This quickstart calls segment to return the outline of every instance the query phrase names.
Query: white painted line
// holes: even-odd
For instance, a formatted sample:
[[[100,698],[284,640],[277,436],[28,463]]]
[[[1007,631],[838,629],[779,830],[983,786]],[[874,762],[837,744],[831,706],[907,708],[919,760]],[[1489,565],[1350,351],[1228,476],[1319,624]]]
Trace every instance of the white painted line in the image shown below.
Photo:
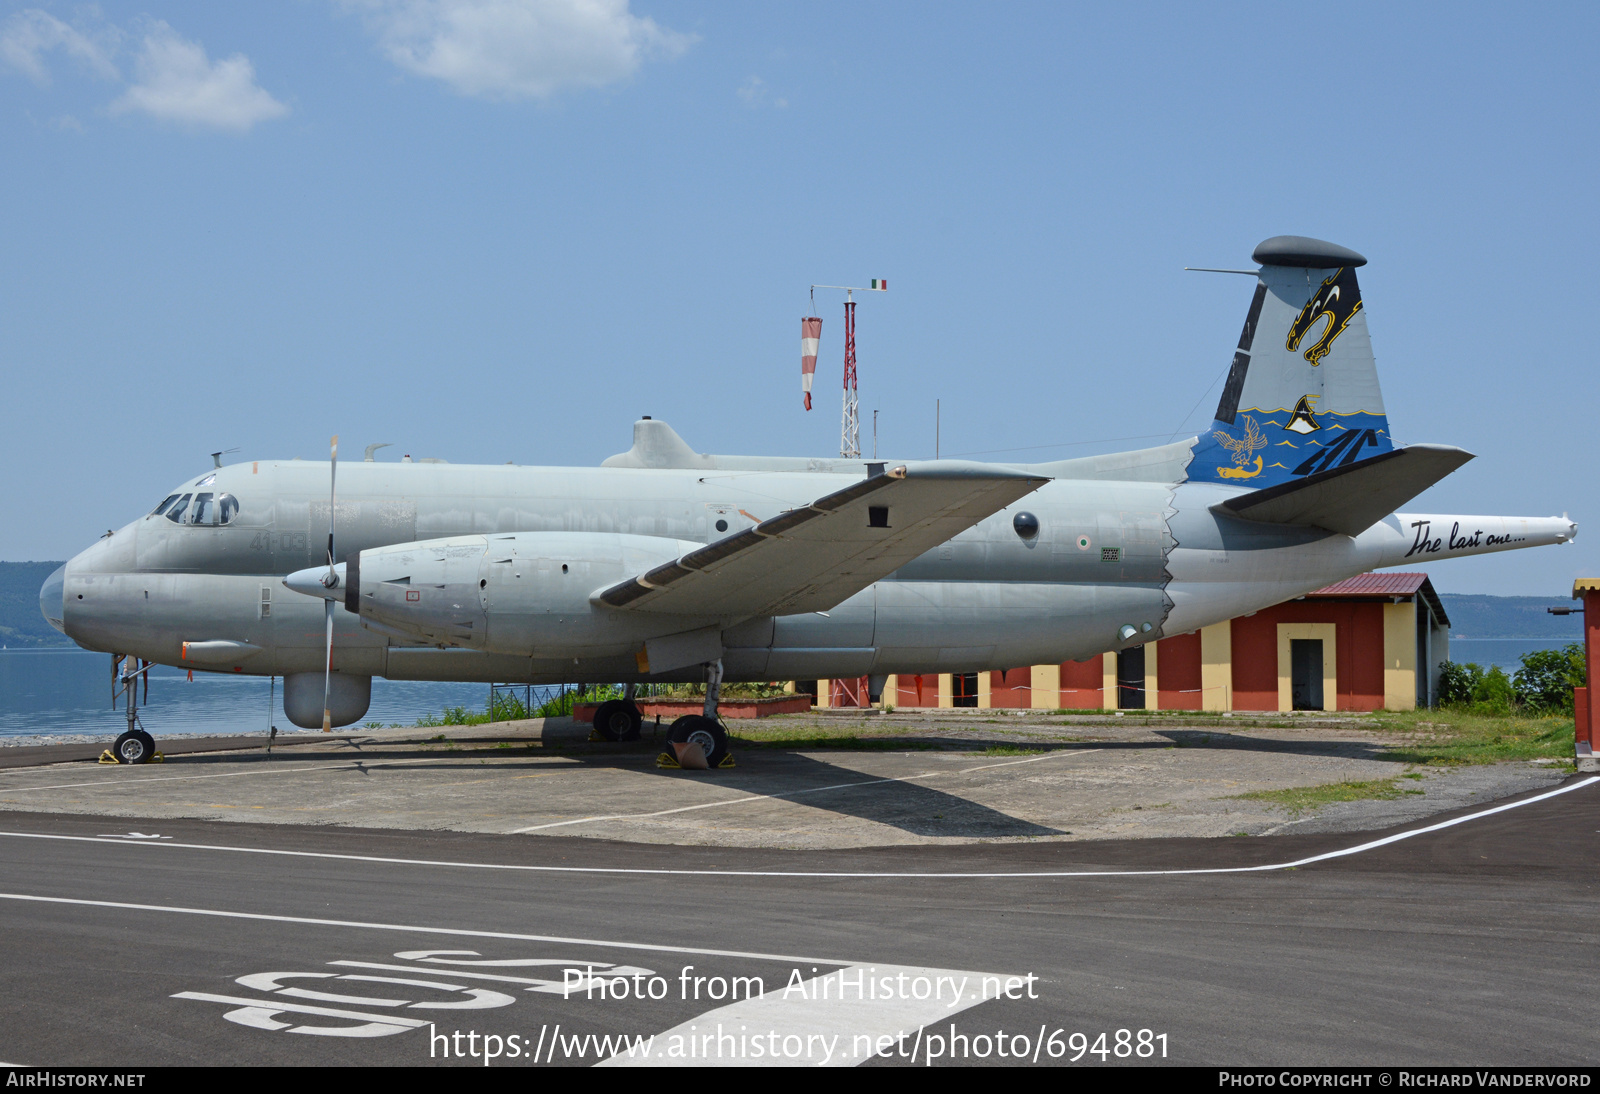
[[[10,831],[0,831],[1,837],[109,844],[128,848],[185,849],[399,865],[544,873],[736,877],[873,879],[981,879],[1172,876],[1266,872],[1289,869],[1356,854],[1559,796],[1600,782],[1600,777],[1592,776],[1534,796],[1346,848],[1279,863],[1252,866],[1142,870],[1019,871],[958,872],[729,870],[723,869],[556,866],[400,858],[227,845],[210,845]],[[40,899],[44,898],[10,897],[14,899]]]
[[[676,946],[562,936],[381,923],[185,907],[7,893],[0,893],[0,900],[152,912],[305,925],[463,937],[564,944],[655,952],[739,958],[791,963],[808,963],[822,965],[851,965],[861,963],[848,959]]]
[[[626,819],[646,819],[691,811],[762,801],[796,797],[801,795],[887,783],[916,781],[943,775],[957,775],[995,768],[1031,763],[1061,755],[1079,756],[1101,751],[1105,749],[1055,750],[1042,755],[1020,760],[898,777],[878,778],[770,794],[749,795],[744,797],[636,814],[599,815],[535,825],[510,830],[507,834],[523,834],[560,827],[595,822]]]
[[[986,977],[997,988],[1008,980],[1006,975],[924,967],[857,964],[700,1014],[651,1038],[648,1054],[621,1052],[595,1066],[634,1067],[860,1066],[882,1047],[892,1054],[903,1036],[985,1002],[982,986]],[[887,981],[887,994],[880,997],[876,990]],[[916,999],[919,988],[928,997]],[[1009,978],[1020,986],[1022,977]]]

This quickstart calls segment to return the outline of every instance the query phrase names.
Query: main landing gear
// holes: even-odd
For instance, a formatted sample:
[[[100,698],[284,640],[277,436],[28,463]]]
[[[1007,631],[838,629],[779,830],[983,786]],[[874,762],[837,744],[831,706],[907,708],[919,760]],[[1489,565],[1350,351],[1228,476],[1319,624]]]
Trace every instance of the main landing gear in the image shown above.
[[[600,704],[594,715],[592,724],[597,736],[605,741],[639,741],[643,717],[635,701],[635,685],[627,684],[623,700],[611,700]]]
[[[723,670],[721,659],[706,663],[706,696],[702,714],[682,716],[673,722],[667,736],[668,747],[658,759],[658,765],[666,767],[686,766],[688,762],[684,746],[697,745],[707,768],[714,769],[724,766],[733,766],[729,750],[728,736],[718,717],[718,708]]]
[[[723,667],[720,661],[706,664],[707,694],[702,714],[683,716],[674,721],[668,730],[665,749],[658,758],[658,766],[679,767],[681,749],[673,747],[697,743],[708,768],[733,765],[729,750],[729,737],[717,716]],[[640,739],[643,716],[635,701],[635,685],[627,684],[623,699],[601,703],[594,716],[593,726],[597,736],[608,741],[636,741]]]

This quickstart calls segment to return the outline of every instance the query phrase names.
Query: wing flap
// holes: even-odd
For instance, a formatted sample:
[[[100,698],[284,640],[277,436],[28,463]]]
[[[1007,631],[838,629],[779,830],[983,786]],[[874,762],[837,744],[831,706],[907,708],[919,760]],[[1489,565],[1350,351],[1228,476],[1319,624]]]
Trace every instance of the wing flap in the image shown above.
[[[1290,482],[1233,497],[1212,506],[1213,511],[1258,522],[1319,527],[1355,537],[1473,458],[1473,454],[1457,447],[1419,444],[1402,448]]]
[[[594,599],[610,608],[703,616],[745,617],[826,610],[1049,481],[1035,474],[990,466],[945,461],[908,468],[896,467],[711,544],[598,593]]]

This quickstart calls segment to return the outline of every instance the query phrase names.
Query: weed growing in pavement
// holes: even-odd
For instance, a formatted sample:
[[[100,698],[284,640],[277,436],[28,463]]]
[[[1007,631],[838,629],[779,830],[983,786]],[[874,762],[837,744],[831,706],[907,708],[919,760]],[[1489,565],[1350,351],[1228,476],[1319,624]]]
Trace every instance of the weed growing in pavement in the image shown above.
[[[1398,785],[1398,778],[1363,781],[1346,781],[1316,786],[1250,792],[1234,796],[1238,800],[1261,801],[1280,806],[1295,815],[1333,803],[1363,800],[1385,800],[1423,794],[1423,790],[1404,788]]]

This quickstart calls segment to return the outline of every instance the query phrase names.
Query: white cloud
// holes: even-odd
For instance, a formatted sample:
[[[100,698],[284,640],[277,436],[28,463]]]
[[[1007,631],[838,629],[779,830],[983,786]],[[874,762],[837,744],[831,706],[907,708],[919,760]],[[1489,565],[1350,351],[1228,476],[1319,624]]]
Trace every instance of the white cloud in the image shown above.
[[[735,92],[746,106],[754,109],[765,105],[769,100],[769,88],[761,77],[751,75]],[[770,100],[774,107],[780,109],[786,108],[788,104],[786,98],[782,97]]]
[[[49,85],[50,77],[43,54],[60,49],[96,76],[114,80],[119,74],[110,57],[116,47],[117,35],[113,29],[103,29],[93,32],[78,29],[39,9],[27,9],[11,15],[0,29],[0,61],[42,85]]]
[[[387,56],[405,71],[442,80],[461,94],[500,100],[543,99],[566,87],[598,87],[628,78],[646,58],[679,56],[696,38],[660,27],[653,20],[630,13],[627,0],[344,0],[345,6],[361,10]]]
[[[284,116],[289,110],[256,83],[253,65],[243,53],[211,63],[201,43],[182,38],[166,22],[156,21],[148,26],[134,64],[136,82],[109,107],[113,114],[141,112],[157,118],[197,126],[246,131],[258,122]]]

